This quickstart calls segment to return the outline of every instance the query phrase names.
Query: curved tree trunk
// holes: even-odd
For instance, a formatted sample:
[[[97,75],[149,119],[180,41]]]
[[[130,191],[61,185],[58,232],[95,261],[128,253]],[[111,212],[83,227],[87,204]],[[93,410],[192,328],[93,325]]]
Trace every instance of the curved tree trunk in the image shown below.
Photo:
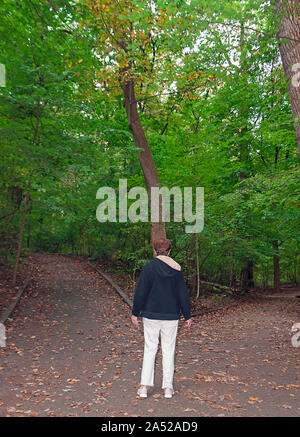
[[[141,150],[139,155],[139,159],[144,176],[147,190],[150,203],[151,201],[151,187],[159,187],[160,184],[157,172],[149,146],[142,126],[140,120],[138,112],[134,88],[134,83],[133,79],[125,79],[123,83],[123,91],[128,122],[129,127],[133,135],[136,147]],[[152,242],[156,239],[166,237],[165,227],[163,223],[159,222],[160,223],[151,223],[151,236]],[[161,204],[160,206],[160,218],[161,216]]]
[[[300,74],[299,76],[300,68],[300,4],[299,0],[277,0],[276,2],[277,12],[282,18],[280,30],[278,31],[277,36],[280,39],[279,48],[284,71],[287,81],[291,107],[295,126],[296,138],[299,155],[300,153]]]
[[[239,157],[241,168],[239,172],[239,177],[241,181],[249,177],[248,163],[249,161],[249,146],[248,141],[246,135],[248,131],[249,117],[249,111],[250,107],[248,101],[245,101],[241,106],[239,113],[239,119],[243,125],[239,130],[240,141],[239,142]],[[249,258],[245,257],[242,259],[241,278],[241,289],[245,291],[249,291],[254,285],[253,278],[253,262]],[[247,56],[247,50],[245,42],[245,30],[244,23],[242,20],[241,24],[240,43],[240,48],[241,52],[240,61],[241,64],[240,71],[241,76],[247,67],[245,64]],[[247,240],[250,237],[246,237]]]
[[[232,253],[232,257],[230,269],[229,286],[229,288],[231,288],[233,284],[234,272],[234,253]]]

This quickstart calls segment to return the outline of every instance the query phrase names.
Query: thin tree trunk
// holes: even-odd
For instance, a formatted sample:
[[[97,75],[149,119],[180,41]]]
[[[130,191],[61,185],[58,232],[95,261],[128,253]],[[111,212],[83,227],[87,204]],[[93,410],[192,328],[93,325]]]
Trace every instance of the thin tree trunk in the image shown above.
[[[274,290],[275,292],[279,292],[280,290],[280,275],[279,256],[279,252],[278,241],[276,240],[277,241],[273,241],[273,245],[274,253],[273,257],[274,277]]]
[[[275,4],[277,8],[277,13],[282,19],[280,29],[277,34],[277,38],[282,39],[279,44],[279,50],[288,87],[290,102],[294,121],[297,145],[299,154],[300,154],[300,77],[296,78],[296,73],[300,71],[300,5],[299,0],[277,0]]]
[[[5,227],[6,228],[4,240],[5,242],[5,249],[6,247],[4,261],[6,265],[8,262],[8,257],[9,251],[11,247],[11,230],[10,228],[11,222],[15,214],[19,209],[22,202],[23,192],[24,191],[20,188],[16,187],[10,187],[9,190],[9,195],[8,208],[10,211],[13,207],[13,209],[8,215],[8,219],[6,224]]]
[[[25,197],[25,201],[24,206],[22,221],[19,233],[17,251],[16,256],[13,273],[13,278],[12,282],[13,286],[15,285],[18,266],[20,257],[23,239],[26,217],[29,205],[30,195],[30,185],[29,185],[27,193]],[[33,145],[35,144],[38,137],[41,113],[40,111],[41,105],[40,107],[40,102],[39,100],[37,104],[36,121],[33,136],[31,143]],[[40,79],[40,83],[42,86],[42,79]]]
[[[240,152],[239,157],[241,168],[239,175],[240,180],[243,180],[249,177],[248,163],[249,159],[249,148],[248,139],[245,137],[248,131],[249,113],[249,101],[244,101],[239,112],[239,119],[242,126],[239,130],[240,142],[239,146]],[[241,290],[248,291],[253,285],[253,262],[246,257],[242,260],[241,279]],[[245,42],[245,29],[244,24],[245,23],[241,22],[240,45],[240,52],[241,50],[240,61],[241,64],[240,69],[240,73],[243,77],[247,69],[246,65],[247,53],[247,48]],[[245,75],[246,80],[245,87],[248,83],[247,76]]]
[[[12,285],[15,286],[16,282],[16,278],[18,266],[20,258],[21,251],[23,238],[26,216],[28,209],[30,196],[30,192],[29,189],[25,197],[24,207],[22,220],[19,232],[18,243],[17,252],[14,266],[13,273]]]
[[[241,290],[245,291],[249,291],[250,289],[254,287],[253,274],[253,262],[247,259],[245,259],[242,267],[241,274]]]
[[[229,283],[230,283],[229,287],[231,288],[233,283],[234,265],[234,255],[232,252],[232,258],[230,270],[230,274]]]
[[[30,246],[31,234],[31,226],[29,222],[27,225],[27,240],[26,244],[28,250]],[[31,207],[28,208],[28,212],[30,215],[31,211]]]
[[[141,150],[139,155],[139,159],[144,176],[147,190],[150,201],[151,203],[151,187],[159,187],[160,184],[157,172],[149,146],[142,126],[140,121],[134,89],[134,82],[131,78],[127,80],[125,79],[123,83],[123,89],[125,104],[129,127],[133,135],[136,147]],[[166,237],[165,226],[161,221],[157,223],[151,223],[151,236],[152,242],[156,239]],[[161,219],[161,204],[160,206],[160,221]]]

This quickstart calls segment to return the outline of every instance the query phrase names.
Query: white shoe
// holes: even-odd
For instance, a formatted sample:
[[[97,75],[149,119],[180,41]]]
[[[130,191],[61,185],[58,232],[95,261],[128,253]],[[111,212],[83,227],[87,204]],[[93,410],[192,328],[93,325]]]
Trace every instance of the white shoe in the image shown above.
[[[164,389],[164,397],[167,398],[172,398],[174,392],[172,388],[171,388],[168,387]]]
[[[138,389],[137,394],[142,398],[147,398],[147,388],[146,386],[142,386]]]

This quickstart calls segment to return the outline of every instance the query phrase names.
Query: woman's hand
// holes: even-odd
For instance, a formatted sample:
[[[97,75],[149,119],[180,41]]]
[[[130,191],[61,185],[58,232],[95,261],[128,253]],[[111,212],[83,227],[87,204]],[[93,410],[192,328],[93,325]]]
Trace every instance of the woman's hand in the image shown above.
[[[192,322],[192,318],[191,318],[187,320],[186,319],[186,323],[185,326],[189,328],[191,327]]]
[[[139,322],[137,316],[131,315],[131,319],[132,323],[136,326],[139,326]]]

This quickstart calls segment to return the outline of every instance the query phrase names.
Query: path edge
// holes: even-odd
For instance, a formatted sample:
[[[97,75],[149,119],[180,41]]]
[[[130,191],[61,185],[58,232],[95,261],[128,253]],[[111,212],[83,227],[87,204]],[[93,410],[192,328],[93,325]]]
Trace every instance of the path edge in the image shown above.
[[[22,287],[20,291],[18,293],[13,303],[7,309],[2,312],[4,313],[0,315],[0,323],[4,324],[7,320],[12,314],[21,298],[29,283],[31,279],[30,277],[26,279],[25,283]]]

